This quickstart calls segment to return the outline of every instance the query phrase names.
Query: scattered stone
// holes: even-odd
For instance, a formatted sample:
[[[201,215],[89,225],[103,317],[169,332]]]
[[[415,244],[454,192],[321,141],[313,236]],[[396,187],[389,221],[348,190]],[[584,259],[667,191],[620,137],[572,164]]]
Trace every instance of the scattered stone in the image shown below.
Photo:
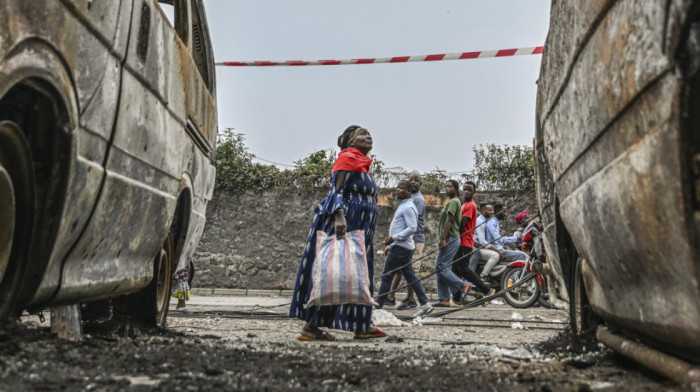
[[[393,335],[391,335],[384,339],[385,342],[390,343],[403,343],[404,341],[404,339],[400,337]]]

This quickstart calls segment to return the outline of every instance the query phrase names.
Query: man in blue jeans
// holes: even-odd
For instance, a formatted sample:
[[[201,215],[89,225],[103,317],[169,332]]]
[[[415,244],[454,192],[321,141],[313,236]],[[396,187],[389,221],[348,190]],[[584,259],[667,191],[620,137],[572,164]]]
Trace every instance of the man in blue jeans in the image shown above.
[[[507,218],[507,211],[503,204],[494,204],[494,213],[495,219],[487,220],[485,234],[487,243],[496,248],[496,251],[503,253],[507,262],[510,262],[518,260],[526,260],[528,255],[523,252],[519,251],[506,250],[502,245],[507,243],[511,243],[515,244],[518,238],[514,236],[510,237],[502,236],[500,234],[500,220]]]
[[[418,225],[418,214],[416,206],[411,199],[412,191],[411,181],[403,180],[398,183],[396,192],[397,198],[401,200],[390,226],[389,234],[384,241],[385,245],[390,246],[388,255],[385,261],[377,302],[377,309],[382,308],[390,289],[395,270],[400,270],[404,278],[413,288],[419,302],[420,306],[414,317],[424,316],[434,310],[429,303],[422,284],[415,275],[412,266],[412,258],[415,248],[413,237]]]

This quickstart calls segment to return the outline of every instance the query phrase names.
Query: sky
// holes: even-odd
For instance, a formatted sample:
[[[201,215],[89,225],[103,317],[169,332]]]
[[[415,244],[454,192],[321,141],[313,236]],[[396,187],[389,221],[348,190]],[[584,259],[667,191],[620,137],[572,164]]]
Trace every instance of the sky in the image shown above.
[[[216,67],[219,132],[229,128],[244,134],[248,150],[263,160],[288,166],[316,151],[337,147],[337,138],[349,124],[368,128],[374,140],[373,154],[389,168],[397,167],[424,173],[438,169],[453,173],[470,171],[473,163],[472,146],[489,143],[532,146],[535,123],[536,81],[539,75],[541,54],[487,59],[360,65],[285,67]],[[334,0],[204,0],[216,61],[273,61],[368,58],[435,54],[542,46],[548,31],[550,0]]]

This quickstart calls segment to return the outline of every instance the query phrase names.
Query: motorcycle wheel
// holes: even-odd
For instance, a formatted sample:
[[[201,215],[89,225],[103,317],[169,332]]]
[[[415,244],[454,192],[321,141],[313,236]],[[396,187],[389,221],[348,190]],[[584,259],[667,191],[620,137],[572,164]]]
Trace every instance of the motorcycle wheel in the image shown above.
[[[516,308],[526,308],[532,306],[538,299],[541,293],[539,286],[536,279],[531,279],[530,281],[512,290],[506,291],[503,296],[506,302],[510,305]],[[509,267],[502,277],[501,284],[501,289],[509,288],[519,281],[523,273],[523,267]]]

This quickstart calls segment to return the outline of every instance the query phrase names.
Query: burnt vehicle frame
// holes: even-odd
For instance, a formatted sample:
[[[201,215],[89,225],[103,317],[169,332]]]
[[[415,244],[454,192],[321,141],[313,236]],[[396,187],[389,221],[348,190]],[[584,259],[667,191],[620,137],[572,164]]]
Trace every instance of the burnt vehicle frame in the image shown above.
[[[202,0],[101,0],[47,0],[34,2],[7,0],[0,5],[0,173],[0,321],[22,309],[64,304],[86,303],[128,294],[129,311],[150,324],[163,326],[167,316],[171,275],[187,265],[203,231],[206,205],[211,198],[214,184],[213,154],[217,135],[214,60]],[[172,23],[161,6],[171,12]]]
[[[538,203],[545,227],[544,238],[552,268],[569,293],[572,329],[580,344],[594,336],[617,350],[624,351],[619,342],[641,342],[649,351],[640,355],[625,354],[654,368],[654,359],[663,356],[680,360],[672,366],[656,366],[657,370],[681,382],[700,382],[696,365],[700,362],[700,195],[700,112],[700,5],[694,1],[679,0],[661,1],[604,0],[593,2],[557,1],[552,4],[550,28],[543,55],[538,91],[535,148]]]

